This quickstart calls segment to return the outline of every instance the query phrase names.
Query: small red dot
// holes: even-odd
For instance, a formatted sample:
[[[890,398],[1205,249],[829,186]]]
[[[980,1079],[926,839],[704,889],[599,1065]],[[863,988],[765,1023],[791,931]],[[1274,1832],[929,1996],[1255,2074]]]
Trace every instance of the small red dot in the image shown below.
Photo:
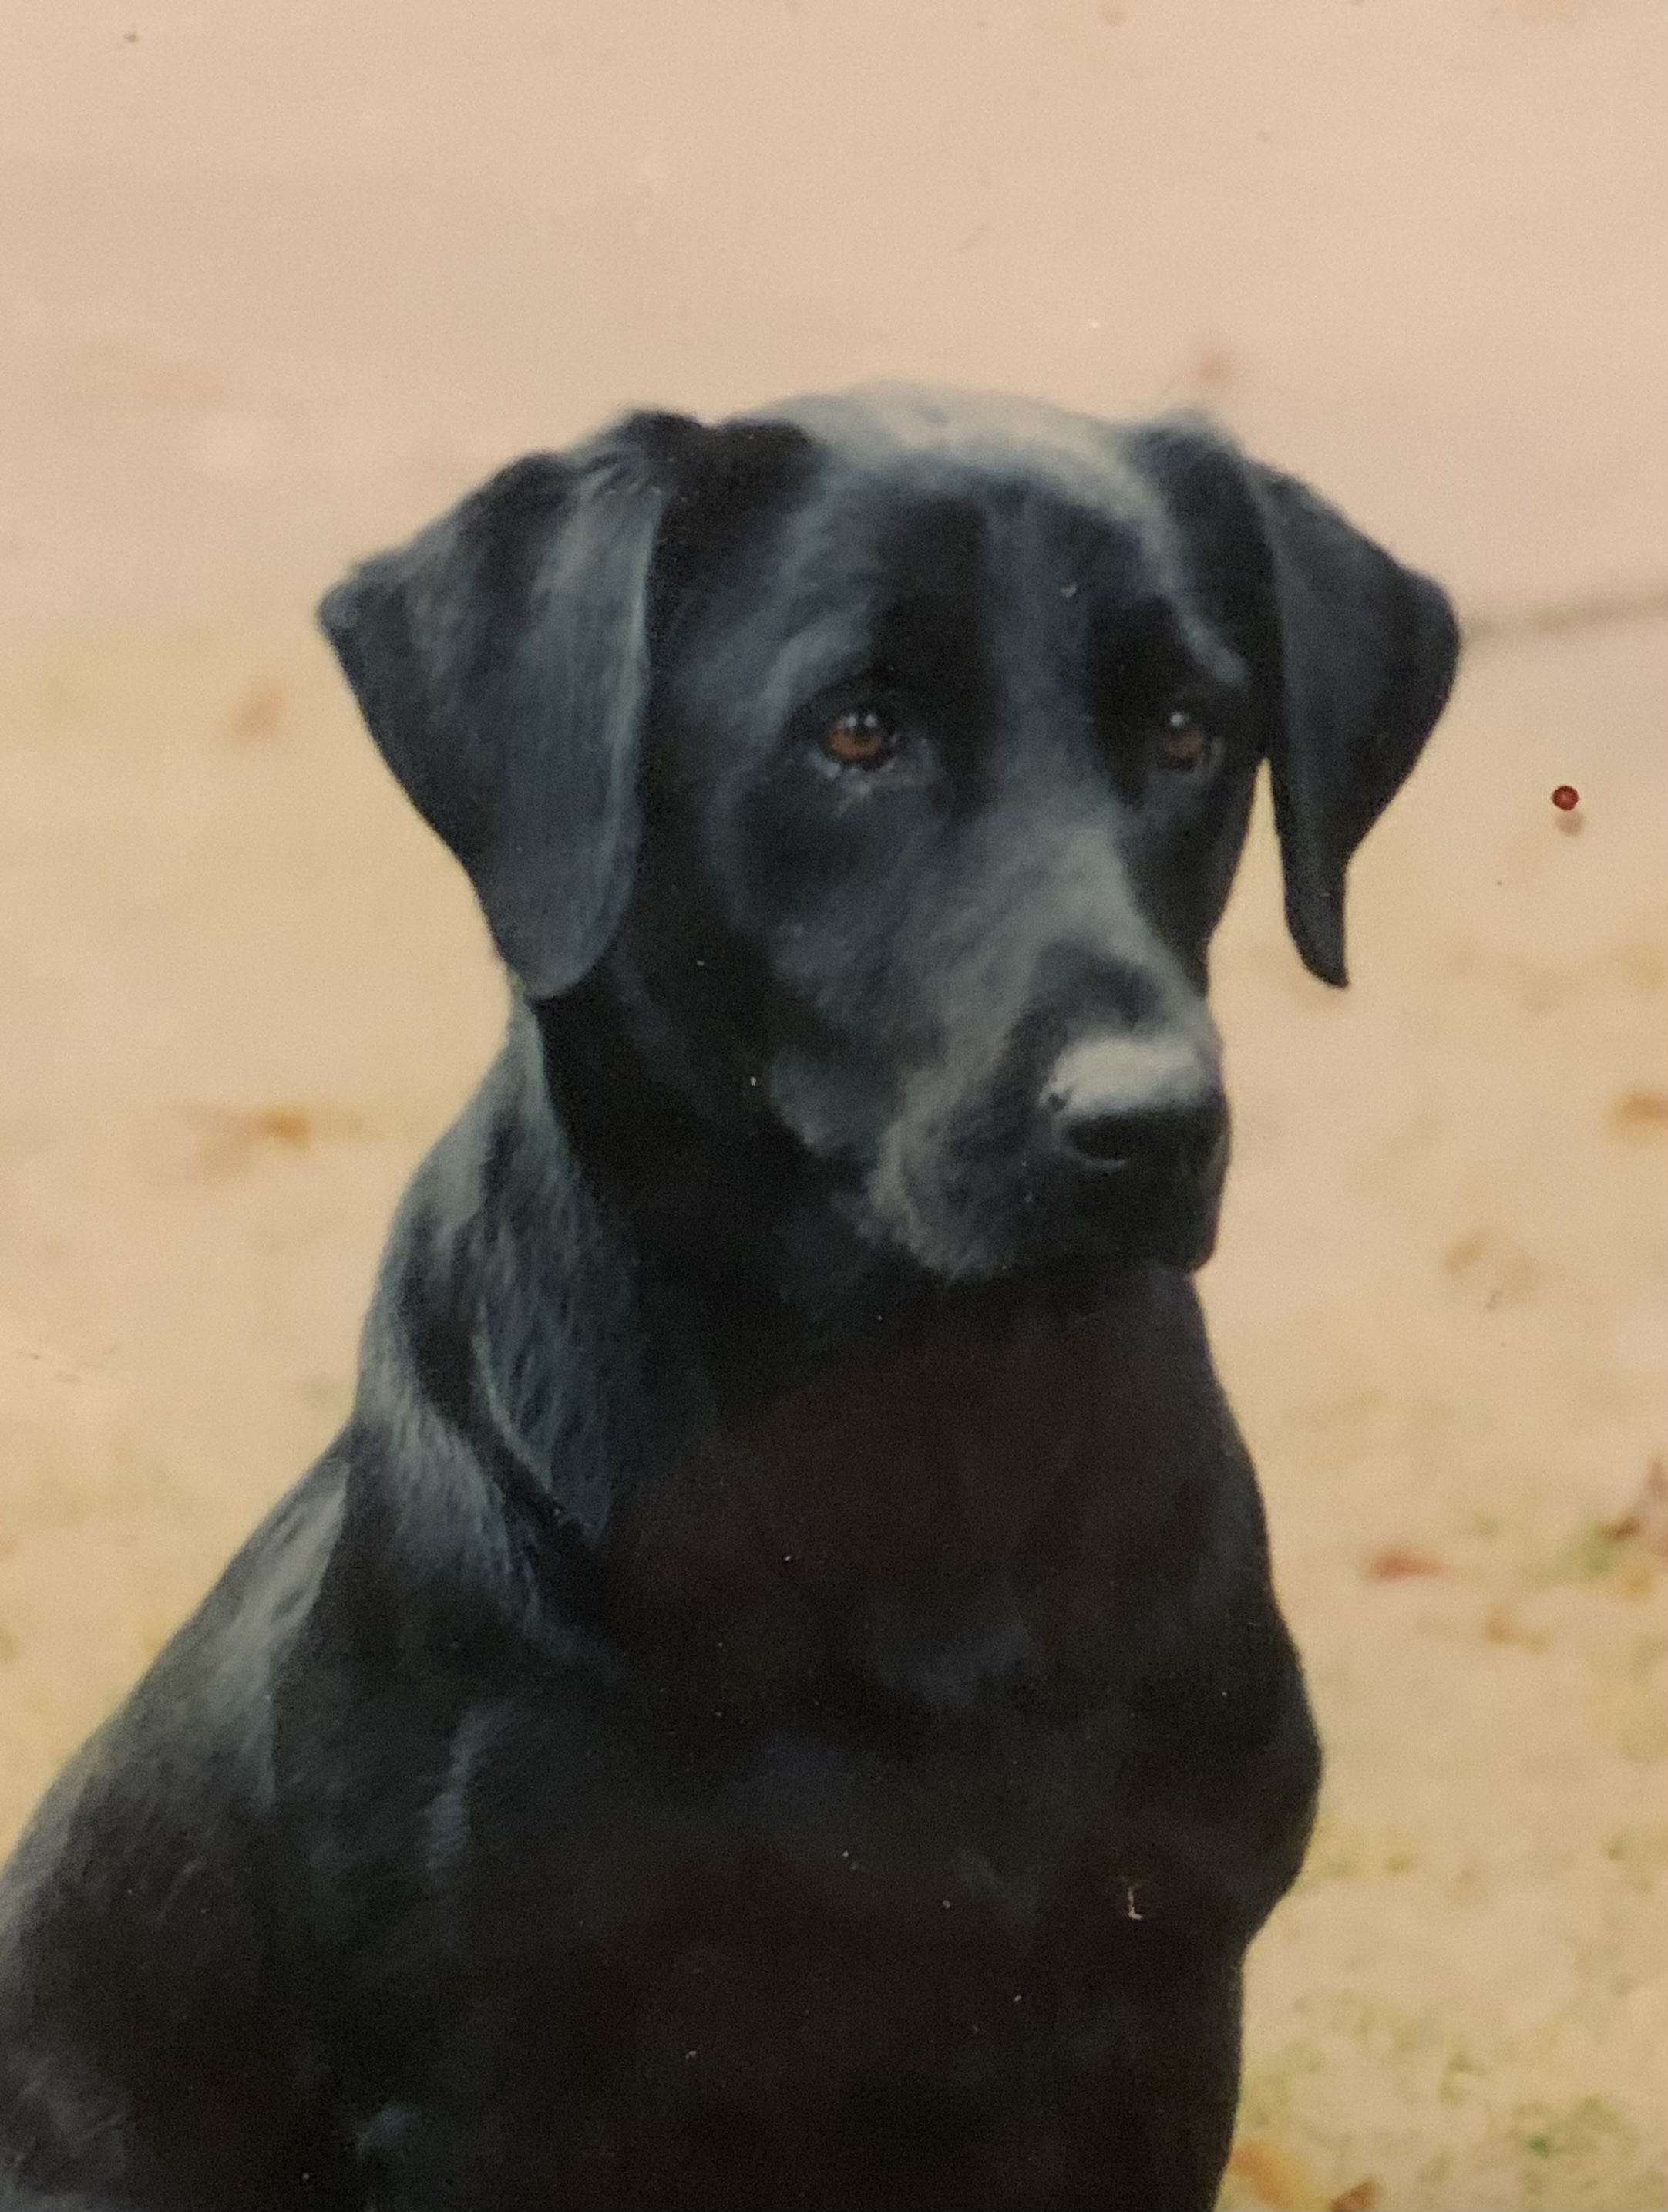
[[[1575,787],[1568,784],[1562,784],[1554,789],[1551,794],[1552,805],[1562,811],[1568,812],[1572,811],[1578,805],[1580,795]]]

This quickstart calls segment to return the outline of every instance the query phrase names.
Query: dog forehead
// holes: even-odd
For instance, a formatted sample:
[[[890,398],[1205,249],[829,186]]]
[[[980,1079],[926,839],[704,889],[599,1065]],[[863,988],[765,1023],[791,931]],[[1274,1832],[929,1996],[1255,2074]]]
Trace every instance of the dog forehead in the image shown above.
[[[1039,401],[1001,393],[889,381],[861,386],[843,392],[805,395],[780,403],[757,417],[796,427],[829,455],[868,476],[900,481],[960,483],[969,493],[998,483],[1021,484],[1135,523],[1158,520],[1165,509],[1161,494],[1132,458],[1129,432],[1120,426]]]
[[[875,654],[917,653],[940,669],[1000,659],[1034,678],[1046,665],[1083,672],[1089,630],[1128,610],[1165,605],[1202,664],[1222,662],[1225,647],[1198,604],[1192,526],[1142,432],[1034,402],[921,386],[889,385],[794,400],[715,426],[719,440],[768,428],[788,435],[752,446],[763,465],[703,572],[662,672],[666,697],[679,699],[696,724],[749,726],[762,743],[800,703],[831,683],[860,676]]]
[[[736,422],[791,429],[802,442],[802,465],[782,480],[782,495],[761,502],[754,528],[731,544],[741,558],[729,574],[749,596],[753,610],[793,625],[810,616],[871,609],[889,597],[925,595],[941,603],[984,601],[992,583],[1010,611],[1028,592],[1098,575],[1116,591],[1174,598],[1186,578],[1185,532],[1130,430],[1040,403],[926,386],[886,385],[792,400]]]

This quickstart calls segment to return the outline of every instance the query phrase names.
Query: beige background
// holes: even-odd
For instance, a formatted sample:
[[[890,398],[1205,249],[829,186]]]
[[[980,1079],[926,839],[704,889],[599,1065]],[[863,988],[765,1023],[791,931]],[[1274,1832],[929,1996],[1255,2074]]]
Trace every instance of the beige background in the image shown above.
[[[1204,1279],[1224,1366],[1266,1476],[1283,1594],[1309,1660],[1332,1768],[1313,1864],[1255,1954],[1246,2109],[1228,2204],[1661,2208],[1668,2021],[1668,1591],[1652,1528],[1614,1534],[1668,1436],[1668,12],[1657,0],[690,0],[7,1],[0,48],[0,1838],[342,1413],[368,1273],[397,1187],[488,1054],[502,1002],[461,881],[394,794],[307,624],[310,604],[346,558],[415,525],[498,460],[640,400],[709,410],[878,373],[1010,386],[1112,413],[1199,400],[1452,584],[1487,636],[1429,759],[1356,866],[1352,993],[1313,986],[1281,937],[1274,865],[1260,824],[1219,963],[1240,1133],[1223,1251]],[[1566,779],[1583,792],[1577,827],[1560,826],[1547,793]]]

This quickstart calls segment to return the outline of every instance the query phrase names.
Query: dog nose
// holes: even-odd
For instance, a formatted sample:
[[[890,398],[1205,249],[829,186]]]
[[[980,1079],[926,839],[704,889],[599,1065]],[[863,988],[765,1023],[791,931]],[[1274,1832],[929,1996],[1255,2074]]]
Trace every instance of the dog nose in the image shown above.
[[[1123,1172],[1155,1181],[1203,1175],[1209,1167],[1224,1132],[1225,1115],[1220,1100],[1134,1112],[1125,1110],[1060,1115],[1055,1123],[1061,1143],[1083,1165],[1107,1174]]]
[[[1210,1169],[1226,1135],[1226,1108],[1214,1059],[1183,1040],[1134,1037],[1106,1040],[1073,1048],[1059,1061],[1044,1093],[1043,1105],[1057,1142],[1077,1166],[1093,1172],[1156,1181],[1202,1176]]]

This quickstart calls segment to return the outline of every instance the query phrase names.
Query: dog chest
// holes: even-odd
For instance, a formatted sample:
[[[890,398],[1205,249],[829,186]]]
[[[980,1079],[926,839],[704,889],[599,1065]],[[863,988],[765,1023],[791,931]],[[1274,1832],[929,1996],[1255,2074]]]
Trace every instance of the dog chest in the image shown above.
[[[384,1929],[381,1957],[365,1960],[386,2057],[390,2010],[425,2021],[406,2069],[357,2085],[376,2110],[426,2115],[417,2130],[470,2129],[468,2082],[491,2083],[496,2141],[591,2145],[606,2164],[651,2136],[792,2116],[813,2136],[863,2124],[884,2139],[892,2113],[918,2127],[993,2125],[1024,2082],[1071,2083],[1111,2074],[1132,2004],[1224,1948],[1222,1926],[1204,1927],[1196,1877],[1119,1812],[1116,1754],[1068,1731],[1016,1724],[880,1750],[840,1729],[785,1729],[756,1738],[628,1725],[602,1708],[539,1719],[507,1709],[472,1711],[458,1728],[451,1773],[426,1810],[426,1892],[409,1925]],[[388,2002],[406,1962],[424,1974]]]

